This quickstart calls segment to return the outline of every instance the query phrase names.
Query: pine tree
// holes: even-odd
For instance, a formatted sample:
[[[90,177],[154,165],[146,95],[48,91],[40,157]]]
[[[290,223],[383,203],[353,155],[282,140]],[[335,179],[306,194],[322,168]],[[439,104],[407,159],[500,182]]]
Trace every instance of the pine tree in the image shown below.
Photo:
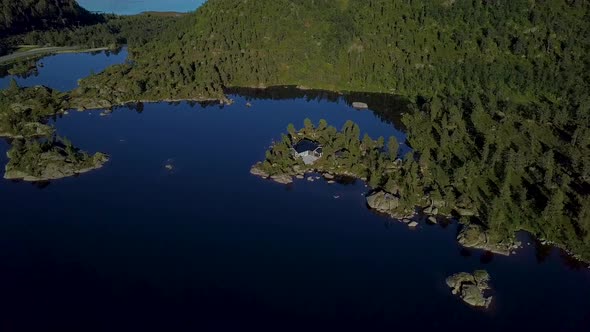
[[[9,90],[12,93],[16,93],[20,88],[17,82],[14,78],[11,78],[9,82],[8,92]]]
[[[396,160],[398,155],[399,149],[399,144],[397,140],[394,136],[391,136],[388,141],[388,148],[389,156],[391,160]]]

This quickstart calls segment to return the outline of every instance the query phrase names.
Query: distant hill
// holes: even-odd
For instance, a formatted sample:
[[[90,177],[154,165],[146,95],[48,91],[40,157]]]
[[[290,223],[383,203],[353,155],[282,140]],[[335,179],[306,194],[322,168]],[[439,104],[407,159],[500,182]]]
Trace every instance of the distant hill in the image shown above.
[[[84,25],[96,23],[101,20],[101,16],[95,15],[82,8],[75,0],[0,0],[0,37],[36,30],[45,30],[55,28],[59,28]]]

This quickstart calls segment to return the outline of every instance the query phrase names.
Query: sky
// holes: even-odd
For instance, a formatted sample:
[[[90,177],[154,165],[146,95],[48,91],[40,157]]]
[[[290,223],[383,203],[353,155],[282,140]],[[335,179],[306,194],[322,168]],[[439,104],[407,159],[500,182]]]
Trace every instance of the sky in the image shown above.
[[[185,12],[194,10],[207,0],[78,0],[78,3],[85,8],[91,11],[97,11],[124,15],[135,14],[146,11],[170,11]]]

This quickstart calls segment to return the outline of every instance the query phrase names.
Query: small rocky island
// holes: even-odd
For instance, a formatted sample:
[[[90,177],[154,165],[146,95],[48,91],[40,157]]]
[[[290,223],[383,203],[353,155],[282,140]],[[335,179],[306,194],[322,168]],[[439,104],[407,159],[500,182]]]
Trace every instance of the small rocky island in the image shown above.
[[[22,88],[18,86],[14,80],[11,80],[9,88],[5,90],[0,91],[0,137],[16,138],[18,139],[36,137],[47,137],[53,134],[53,128],[45,124],[46,119],[62,111],[66,103],[66,95],[55,90],[43,86],[39,86],[28,88]]]
[[[54,180],[88,172],[92,170],[100,168],[109,160],[108,156],[102,153],[98,153],[91,155],[74,147],[68,140],[55,138],[51,140],[14,140],[12,147],[6,154],[10,160],[5,168],[4,179],[17,179],[32,182]]]
[[[266,160],[255,164],[251,170],[252,174],[284,184],[292,183],[294,177],[301,177],[307,173],[317,172],[322,174],[325,179],[333,181],[335,177],[352,177],[367,181],[371,187],[382,190],[368,196],[367,201],[369,205],[382,212],[398,218],[414,216],[414,203],[400,200],[400,188],[396,184],[396,178],[405,172],[401,169],[402,161],[398,159],[399,144],[394,137],[389,138],[386,150],[385,139],[381,137],[374,141],[367,134],[360,140],[360,127],[351,121],[347,121],[340,131],[321,120],[316,127],[308,118],[304,122],[304,127],[297,131],[291,123],[287,129],[288,133],[282,135],[281,140],[273,144],[270,150],[266,152]],[[375,206],[372,202],[378,200],[384,191],[392,204]]]
[[[69,106],[69,97],[64,93],[42,86],[27,88],[19,87],[15,80],[11,80],[9,88],[0,92],[0,137],[5,137],[11,139],[12,147],[7,153],[9,161],[5,167],[4,179],[17,179],[31,182],[53,180],[85,173],[103,166],[109,160],[108,156],[102,153],[91,155],[74,147],[69,140],[55,137],[54,128],[46,124],[50,117],[65,113]]]
[[[490,277],[487,271],[483,270],[477,270],[472,274],[464,272],[458,273],[451,276],[446,279],[446,283],[452,290],[453,295],[457,295],[466,303],[474,307],[483,308],[487,309],[491,304],[493,297],[488,294],[491,290],[489,283]]]

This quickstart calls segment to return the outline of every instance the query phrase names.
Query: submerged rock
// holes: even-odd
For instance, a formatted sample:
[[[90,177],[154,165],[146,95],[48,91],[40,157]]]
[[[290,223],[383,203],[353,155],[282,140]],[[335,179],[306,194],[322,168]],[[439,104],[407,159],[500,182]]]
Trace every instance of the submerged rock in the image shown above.
[[[491,295],[485,294],[492,289],[489,286],[490,277],[487,271],[483,270],[478,270],[471,274],[464,272],[458,273],[451,276],[446,279],[446,283],[451,289],[453,295],[457,295],[466,303],[475,307],[488,308],[493,298]]]
[[[508,256],[515,247],[515,244],[511,243],[500,243],[492,241],[486,231],[481,226],[473,224],[470,224],[463,227],[457,237],[458,242],[463,246],[469,248],[483,249],[494,253]]]

